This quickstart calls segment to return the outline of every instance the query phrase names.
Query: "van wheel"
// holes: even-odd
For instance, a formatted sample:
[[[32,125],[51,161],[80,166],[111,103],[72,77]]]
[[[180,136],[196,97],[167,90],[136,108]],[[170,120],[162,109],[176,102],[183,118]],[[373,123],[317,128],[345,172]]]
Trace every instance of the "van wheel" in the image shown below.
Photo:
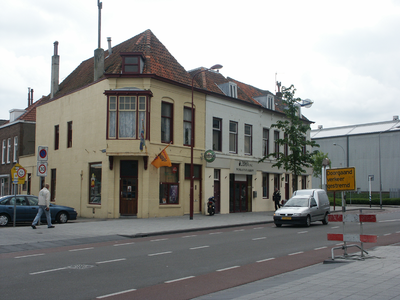
[[[311,217],[308,215],[307,217],[305,226],[308,227],[311,225]]]
[[[322,224],[325,225],[327,225],[329,223],[328,218],[328,214],[326,213],[323,220],[322,219]]]

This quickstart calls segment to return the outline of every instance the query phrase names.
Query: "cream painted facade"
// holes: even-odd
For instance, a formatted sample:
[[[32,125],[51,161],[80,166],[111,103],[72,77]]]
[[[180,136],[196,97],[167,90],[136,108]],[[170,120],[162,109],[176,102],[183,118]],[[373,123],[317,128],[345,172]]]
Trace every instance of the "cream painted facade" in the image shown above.
[[[137,161],[137,189],[136,193],[138,218],[145,218],[184,215],[189,213],[190,180],[185,178],[185,164],[190,164],[190,146],[183,146],[183,115],[184,107],[191,107],[191,89],[149,78],[109,78],[94,83],[72,93],[65,95],[37,108],[36,129],[36,153],[38,146],[48,146],[48,165],[46,182],[51,183],[52,170],[56,173],[55,188],[55,204],[75,207],[79,216],[91,218],[119,218],[121,214],[120,198],[121,194],[121,162]],[[140,139],[107,139],[107,97],[105,91],[120,89],[126,87],[134,87],[141,90],[148,90],[152,92],[149,103],[150,120],[146,140],[147,151],[139,152]],[[157,169],[150,163],[167,144],[161,143],[161,101],[173,103],[173,143],[166,149],[172,163],[178,166],[176,170],[179,175],[179,204],[160,204],[160,174],[162,168]],[[203,165],[205,127],[205,94],[194,92],[195,123],[202,126],[195,126],[194,165]],[[92,174],[88,173],[92,163],[101,164],[101,204],[89,204]],[[32,175],[31,185],[32,194],[37,195],[40,189],[40,179],[37,175],[37,152],[35,156],[21,157],[20,162]],[[200,202],[204,194],[204,183],[195,179],[194,213],[200,213]],[[67,122],[72,122],[72,147],[67,147]],[[55,125],[59,125],[59,149],[55,150]]]
[[[293,190],[292,185],[292,174],[287,173],[283,170],[272,166],[275,162],[274,157],[261,163],[257,163],[263,156],[263,129],[269,130],[269,153],[274,152],[274,133],[277,129],[271,127],[279,120],[284,120],[285,115],[280,113],[238,101],[234,101],[214,96],[207,96],[206,107],[206,150],[213,150],[213,118],[220,120],[221,141],[222,151],[215,151],[216,157],[214,161],[205,163],[205,188],[208,193],[207,198],[213,195],[219,200],[219,212],[226,213],[248,211],[258,212],[274,210],[274,203],[271,198],[275,185],[279,188],[282,198],[287,200],[291,197]],[[230,122],[237,124],[237,150],[234,154],[229,150],[230,138]],[[312,168],[306,168],[306,174],[297,178],[299,188],[311,188]],[[245,138],[244,125],[250,125],[252,129],[251,154],[246,154],[244,150]],[[306,139],[311,139],[309,131]],[[283,132],[279,133],[283,138]],[[284,151],[282,145],[280,151]]]

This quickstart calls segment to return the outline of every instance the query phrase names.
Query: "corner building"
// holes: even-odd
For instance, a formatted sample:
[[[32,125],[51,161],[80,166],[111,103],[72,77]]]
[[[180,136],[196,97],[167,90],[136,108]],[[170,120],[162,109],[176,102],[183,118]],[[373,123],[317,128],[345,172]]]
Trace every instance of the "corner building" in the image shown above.
[[[48,146],[48,165],[46,178],[36,176],[37,154],[21,158],[20,162],[32,175],[32,193],[37,194],[45,180],[50,183],[55,203],[74,207],[82,217],[95,218],[117,218],[127,216],[146,218],[185,215],[190,211],[191,130],[194,125],[193,163],[194,167],[194,213],[205,213],[206,198],[219,194],[219,212],[224,213],[246,211],[265,211],[273,208],[273,202],[264,200],[255,202],[253,195],[263,193],[263,170],[273,171],[268,163],[261,167],[231,172],[240,165],[257,164],[258,159],[262,157],[261,136],[263,131],[261,123],[254,124],[249,135],[249,127],[243,128],[242,118],[229,118],[238,122],[237,143],[238,153],[229,154],[227,148],[228,118],[211,112],[226,111],[220,105],[237,106],[232,114],[240,115],[237,109],[251,111],[249,118],[271,112],[240,88],[240,84],[236,84],[238,95],[227,94],[226,89],[231,81],[216,72],[206,71],[203,75],[210,79],[207,86],[200,76],[194,82],[194,119],[191,114],[192,86],[192,76],[176,60],[149,29],[142,33],[83,62],[43,100],[36,112],[36,146]],[[214,137],[214,118],[222,118],[225,130],[221,136],[222,150],[214,149],[218,159],[208,164],[204,158],[205,151],[214,147],[211,141]],[[171,162],[171,167],[155,168],[151,163],[164,148]],[[246,201],[240,204],[243,209],[233,209],[232,195],[239,197],[240,191],[236,192],[235,183],[240,183],[239,190],[246,190]],[[277,173],[268,178],[280,182],[287,175]],[[218,178],[230,178],[229,183],[221,179],[218,187]],[[284,116],[283,112],[275,111],[280,119]],[[241,152],[252,149],[252,155]],[[242,144],[246,144],[245,150],[239,150]],[[52,78],[52,82],[57,82],[58,78]],[[270,124],[275,118],[270,116]]]

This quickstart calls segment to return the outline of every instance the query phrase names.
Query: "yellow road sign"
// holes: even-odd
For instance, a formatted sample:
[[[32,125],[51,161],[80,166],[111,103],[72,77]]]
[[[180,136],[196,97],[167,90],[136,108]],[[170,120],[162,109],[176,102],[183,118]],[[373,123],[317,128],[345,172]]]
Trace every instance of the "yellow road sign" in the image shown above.
[[[24,184],[26,179],[26,169],[24,169],[21,165],[17,163],[11,170],[12,180],[13,180],[13,184]]]
[[[327,191],[352,191],[356,190],[356,186],[355,181],[356,176],[355,167],[351,167],[349,168],[344,168],[330,169],[326,170]]]

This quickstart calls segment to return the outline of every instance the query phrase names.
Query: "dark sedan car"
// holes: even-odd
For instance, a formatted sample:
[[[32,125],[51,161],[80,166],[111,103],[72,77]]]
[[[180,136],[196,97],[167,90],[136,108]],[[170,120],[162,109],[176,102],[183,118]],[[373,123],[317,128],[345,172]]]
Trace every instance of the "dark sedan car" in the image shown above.
[[[11,195],[7,196],[0,197],[0,226],[5,226],[12,222],[14,217],[14,204],[16,199],[16,222],[32,222],[36,215],[38,211],[38,197],[30,195]],[[58,205],[50,204],[50,209],[52,222],[65,223],[69,220],[76,220],[77,214],[76,210],[74,208],[63,206]],[[41,222],[46,223],[46,219],[45,214],[42,213]]]

